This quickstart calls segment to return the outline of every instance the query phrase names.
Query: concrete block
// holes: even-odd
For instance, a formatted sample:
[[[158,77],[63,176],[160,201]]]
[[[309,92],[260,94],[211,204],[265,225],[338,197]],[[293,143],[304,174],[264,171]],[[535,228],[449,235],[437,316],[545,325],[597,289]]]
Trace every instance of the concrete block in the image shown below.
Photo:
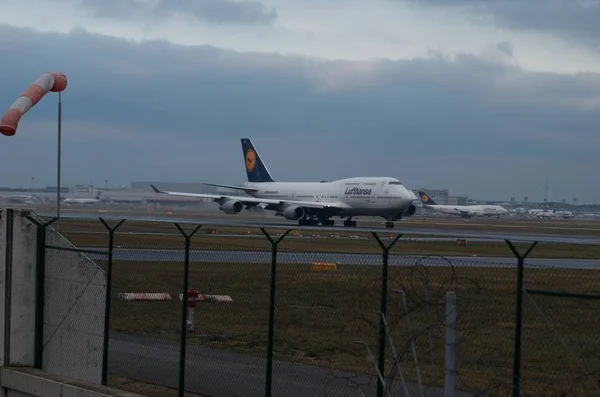
[[[62,394],[62,381],[39,371],[27,369],[21,370],[16,370],[5,368],[1,368],[1,379],[2,387],[15,391],[38,397],[60,397]]]
[[[16,396],[20,395],[28,397],[145,397],[138,394],[127,392],[104,386],[88,384],[32,368],[5,367],[0,370],[0,383],[3,389],[7,390],[6,397]]]
[[[25,209],[0,208],[0,318],[2,322],[0,329],[0,362],[3,366],[16,365],[29,366],[33,365],[35,325],[35,302],[36,228],[26,217],[32,212]]]

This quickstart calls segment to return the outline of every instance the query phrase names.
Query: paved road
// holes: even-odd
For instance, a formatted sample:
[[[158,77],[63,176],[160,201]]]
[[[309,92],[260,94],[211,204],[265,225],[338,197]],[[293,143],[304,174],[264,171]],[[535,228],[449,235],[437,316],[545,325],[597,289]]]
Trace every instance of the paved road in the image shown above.
[[[414,266],[420,264],[431,266],[447,266],[451,263],[455,267],[507,267],[516,265],[516,259],[512,257],[476,257],[470,256],[434,257],[390,255],[388,263],[392,266]],[[285,263],[304,264],[314,262],[326,262],[353,265],[381,265],[381,255],[369,254],[308,253],[304,252],[278,252],[278,263]],[[271,253],[267,251],[242,251],[190,250],[190,262],[208,263],[255,263],[260,262],[271,263]],[[113,260],[134,261],[172,261],[182,262],[184,258],[184,251],[173,249],[156,249],[116,248],[113,252]],[[587,269],[600,269],[600,259],[555,259],[527,258],[525,264],[530,267],[537,266],[560,268]],[[101,260],[106,258],[105,254],[89,253],[88,256],[93,260]],[[82,248],[91,251],[104,252],[97,248]]]
[[[225,396],[229,397],[242,396],[263,396],[265,385],[265,359],[202,347],[188,346],[186,357],[186,390],[210,397]],[[111,335],[109,347],[109,373],[149,383],[176,388],[178,383],[179,347],[177,343],[145,338],[134,335],[116,334]],[[276,361],[273,367],[273,396],[312,396],[343,397],[362,396],[358,389],[348,386],[352,383],[359,385],[366,395],[375,395],[376,382],[374,377],[329,370],[322,368]],[[443,397],[443,389],[427,389],[427,397]],[[391,395],[401,395],[401,384],[395,380],[391,391]],[[410,395],[419,395],[417,384],[408,384]],[[456,393],[460,397],[468,397],[468,393]]]
[[[314,234],[300,235],[290,235],[286,236],[285,240],[294,239],[319,239],[332,238],[336,240],[365,240],[368,238],[364,235],[357,236],[341,235],[333,233],[329,235],[319,234],[316,238]],[[219,238],[254,239],[265,240],[265,236],[261,234],[200,234],[196,237],[207,238]],[[136,232],[118,232],[119,235],[138,236],[154,236],[183,238],[180,233],[150,232]],[[418,241],[423,242],[455,242],[459,237],[426,237],[418,236]],[[469,237],[468,242],[504,242],[505,238],[492,237],[488,238],[484,237]],[[102,231],[70,231],[65,234],[82,234],[106,236],[108,232]],[[581,238],[576,236],[568,238],[576,240],[581,244],[585,244],[589,241],[590,237],[585,236]],[[410,241],[414,239],[411,235],[407,237],[400,237],[398,241]]]
[[[294,224],[274,221],[258,220],[249,221],[235,220],[195,219],[184,218],[180,219],[174,218],[170,219],[146,217],[126,217],[129,221],[149,221],[188,224],[202,224],[208,227],[245,227],[257,229],[264,226],[269,228],[269,232],[273,233],[273,229],[292,229],[302,231],[312,231],[316,230],[329,232],[352,231],[359,233],[367,233],[376,232],[380,234],[412,234],[470,238],[507,239],[515,241],[532,241],[574,244],[587,244],[600,245],[600,236],[594,235],[566,236],[568,235],[519,232],[500,232],[469,230],[447,230],[431,228],[414,227],[398,223],[396,228],[392,229],[365,227],[347,228],[342,226],[324,227],[299,226]],[[88,217],[92,219],[97,219],[98,215],[80,214],[82,215],[61,215],[62,218],[77,218]],[[120,220],[125,217],[107,215],[102,217],[107,220]]]
[[[305,235],[287,235],[284,240],[295,239],[299,240],[306,239],[319,239],[332,238],[336,240],[368,240],[372,241],[372,238],[363,235],[359,236],[341,235],[337,234],[325,235],[320,234],[316,235],[310,234]],[[220,233],[216,234],[197,234],[196,237],[207,238],[219,238],[252,239],[264,240],[267,238],[262,234],[225,234]],[[153,236],[183,238],[180,233],[152,232],[131,232],[118,232],[118,235],[137,236]],[[422,237],[418,236],[418,241],[423,242],[454,242],[458,239],[455,237]],[[106,236],[107,231],[75,231],[71,230],[63,234],[93,235]],[[474,238],[469,238],[468,242],[504,242],[504,239]],[[400,237],[398,241],[411,241],[414,237]]]

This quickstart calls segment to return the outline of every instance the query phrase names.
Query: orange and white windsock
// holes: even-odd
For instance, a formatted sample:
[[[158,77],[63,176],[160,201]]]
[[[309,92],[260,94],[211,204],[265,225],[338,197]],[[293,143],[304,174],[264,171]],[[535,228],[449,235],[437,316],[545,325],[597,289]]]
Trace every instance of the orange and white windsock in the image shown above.
[[[67,77],[62,73],[56,73],[52,72],[43,74],[29,86],[21,96],[15,101],[4,115],[0,121],[0,132],[6,136],[11,136],[15,135],[21,117],[32,107],[39,102],[44,95],[48,92],[61,92],[67,87]]]

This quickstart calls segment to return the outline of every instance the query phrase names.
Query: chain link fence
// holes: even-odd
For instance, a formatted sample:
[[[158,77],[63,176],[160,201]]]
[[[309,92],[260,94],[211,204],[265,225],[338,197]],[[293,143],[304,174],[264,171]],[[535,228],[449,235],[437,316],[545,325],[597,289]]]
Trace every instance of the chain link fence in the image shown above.
[[[58,223],[32,215],[29,219],[38,226],[38,250],[42,255],[38,257],[38,268],[44,276],[39,282],[38,296],[43,296],[43,304],[38,306],[38,316],[43,319],[42,331],[36,341],[36,358],[40,361],[37,365],[48,372],[80,380],[95,383],[101,383],[101,370],[103,361],[103,346],[106,291],[106,274],[99,264],[90,258],[91,252],[78,248],[53,228]],[[101,252],[95,256],[105,259],[105,253]]]
[[[598,270],[569,269],[537,262],[528,266],[533,256],[556,257],[571,250],[551,245],[536,248],[519,269],[518,261],[504,241],[468,244],[462,239],[400,237],[389,232],[367,233],[249,228],[128,220],[118,226],[118,220],[104,223],[93,219],[61,220],[60,232],[83,253],[86,272],[62,257],[56,241],[46,247],[47,280],[60,278],[60,272],[79,277],[82,291],[86,280],[92,285],[111,268],[110,329],[108,340],[107,383],[146,395],[168,395],[167,388],[178,395],[224,395],[349,396],[378,395],[446,396],[447,388],[453,388],[455,396],[506,395],[517,389],[521,395],[598,395],[599,344],[593,334],[598,322],[593,314],[598,301],[592,298],[539,295],[537,290],[592,294],[597,290]],[[102,319],[102,305],[73,317],[83,324]],[[87,294],[103,298],[106,290],[85,288]],[[43,331],[50,336],[53,322]],[[596,251],[590,250],[585,257],[594,257]],[[67,307],[72,297],[59,304]],[[517,254],[527,248],[518,244]],[[66,315],[57,309],[56,318]],[[111,228],[115,233],[109,246]]]

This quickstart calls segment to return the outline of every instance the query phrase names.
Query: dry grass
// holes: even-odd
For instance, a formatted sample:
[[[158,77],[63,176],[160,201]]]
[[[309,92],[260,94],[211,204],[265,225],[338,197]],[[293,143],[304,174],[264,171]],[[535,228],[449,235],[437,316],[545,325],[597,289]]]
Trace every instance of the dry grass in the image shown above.
[[[509,257],[513,254],[504,242],[490,242],[468,241],[466,246],[459,245],[457,241],[437,241],[401,240],[393,249],[392,254],[417,255],[478,256]],[[355,234],[353,238],[299,238],[292,233],[278,246],[281,251],[323,252],[336,253],[381,253],[381,248],[372,236]],[[212,234],[197,234],[192,239],[192,249],[227,250],[240,250],[249,251],[264,250],[270,247],[268,240],[263,237],[246,237],[224,236]],[[115,234],[115,246],[122,248],[150,248],[183,249],[184,239],[179,235],[142,235],[120,230]],[[593,259],[600,258],[600,245],[584,245],[540,243],[529,257],[546,258]],[[84,247],[108,247],[108,234],[85,234],[80,232],[60,229],[61,233],[77,246]],[[524,252],[530,244],[516,243],[517,247]],[[392,236],[381,232],[380,239],[389,240]],[[266,230],[274,235],[278,231]],[[241,234],[238,229],[237,234]]]
[[[512,371],[516,273],[514,269],[497,267],[477,268],[423,267],[394,267],[390,269],[390,290],[405,290],[413,329],[408,330],[400,293],[389,292],[389,319],[397,349],[405,351],[402,362],[406,379],[417,379],[409,343],[411,334],[419,334],[416,342],[422,377],[427,384],[442,384],[444,329],[441,325],[433,328],[434,350],[434,366],[429,363],[427,333],[422,332],[428,325],[443,321],[445,292],[456,291],[458,303],[457,358],[458,388],[489,391],[489,395],[506,395],[510,390]],[[310,272],[310,264],[300,265],[281,264],[278,268],[277,287],[275,359],[290,361],[362,373],[373,373],[363,348],[355,341],[365,341],[376,352],[376,325],[378,321],[380,269],[374,266],[339,266],[336,272]],[[597,389],[584,379],[577,378],[587,371],[597,374],[600,369],[599,343],[595,335],[600,324],[597,315],[598,301],[552,298],[527,296],[525,302],[523,337],[523,395],[596,395]],[[268,310],[269,265],[264,263],[224,264],[192,263],[190,267],[190,286],[204,293],[232,295],[233,303],[202,303],[198,309],[196,331],[189,336],[189,343],[265,357]],[[111,321],[113,330],[178,340],[180,303],[176,300],[161,302],[125,302],[114,300]],[[170,292],[175,298],[181,290],[182,264],[170,262],[115,262],[113,292]],[[600,283],[600,272],[583,270],[545,269],[526,270],[526,287],[589,292],[594,292]],[[427,274],[430,298],[429,315],[424,300],[423,271]],[[536,303],[550,320],[546,321],[531,302]],[[573,353],[583,362],[583,369],[577,367]],[[570,352],[561,343],[561,337],[569,344]],[[391,368],[391,358],[388,354],[387,369]]]
[[[473,218],[469,219],[451,218],[421,218],[408,218],[398,222],[396,227],[400,229],[422,229],[437,230],[444,234],[453,231],[480,231],[508,233],[527,233],[581,236],[582,235],[591,235],[600,236],[600,222],[596,220],[573,219],[555,220],[545,220],[521,218],[499,219]],[[289,223],[289,228],[295,228],[297,224],[280,217],[268,217],[254,216],[248,217],[230,216],[220,213],[177,213],[172,216],[181,219],[185,219],[191,222],[203,220],[208,223],[204,228],[214,227],[207,225],[211,222],[234,221],[253,222],[267,226],[272,222],[283,223]],[[164,231],[177,232],[169,216],[161,216],[162,222],[127,220],[123,226],[127,230],[150,232],[160,230]],[[98,218],[64,218],[59,223],[63,225],[70,225],[80,228],[100,230],[104,229]],[[380,218],[361,218],[359,222],[360,226],[377,228],[384,232],[388,231],[383,226],[384,220]],[[121,215],[115,212],[111,215],[121,216],[125,219],[135,216],[146,217],[155,217],[155,214],[142,213],[135,215],[126,212]],[[223,227],[217,226],[220,232],[247,230],[240,228]],[[352,233],[351,229],[340,227],[340,234]],[[260,234],[259,230],[256,228],[250,232]],[[341,226],[341,220],[336,220],[337,225]],[[98,212],[98,217],[104,216]],[[317,228],[315,232],[320,233]]]

